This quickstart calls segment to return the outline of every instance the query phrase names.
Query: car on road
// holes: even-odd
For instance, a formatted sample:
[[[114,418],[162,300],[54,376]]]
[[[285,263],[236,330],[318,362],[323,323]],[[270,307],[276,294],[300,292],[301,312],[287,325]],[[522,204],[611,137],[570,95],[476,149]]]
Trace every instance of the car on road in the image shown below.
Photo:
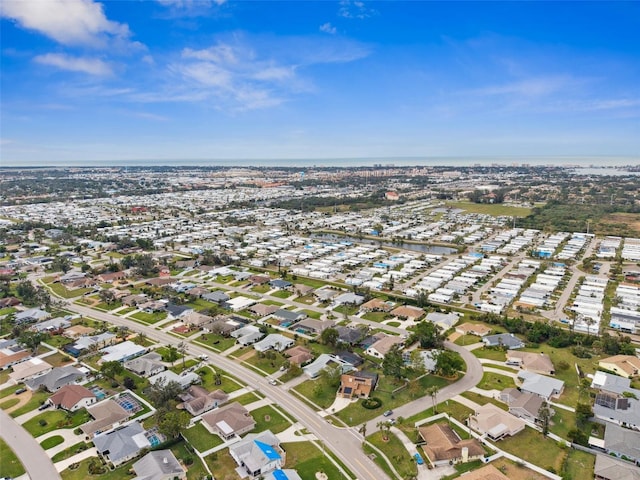
[[[393,413],[393,411],[392,410],[388,410],[383,413],[383,416],[388,417],[392,415]]]
[[[424,460],[423,459],[419,453],[415,453],[414,456],[415,460],[417,464],[418,465],[422,465],[424,464]]]
[[[275,379],[271,378],[270,380],[269,378],[269,384],[274,385],[274,386],[277,385],[277,381]]]

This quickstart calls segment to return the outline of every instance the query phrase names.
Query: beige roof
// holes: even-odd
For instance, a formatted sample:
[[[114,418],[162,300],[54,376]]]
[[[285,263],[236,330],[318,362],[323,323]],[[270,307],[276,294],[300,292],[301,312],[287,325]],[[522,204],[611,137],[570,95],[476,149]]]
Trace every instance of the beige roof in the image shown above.
[[[630,355],[616,355],[611,357],[600,360],[599,364],[612,364],[616,366],[625,373],[629,376],[633,376],[638,375],[638,372],[640,372],[640,358]]]
[[[233,403],[210,412],[202,416],[202,421],[208,424],[213,429],[218,429],[217,424],[223,421],[234,431],[240,431],[250,426],[255,425],[255,421],[248,410],[238,402],[233,402]]]
[[[550,358],[545,354],[541,353],[521,352],[523,351],[507,350],[507,359],[520,360],[523,369],[535,372],[546,373],[556,372],[554,366]]]
[[[492,465],[487,465],[477,470],[475,470],[465,474],[462,478],[465,480],[509,480],[509,478]]]
[[[524,421],[516,417],[501,409],[492,403],[488,403],[477,408],[475,414],[470,419],[471,427],[481,433],[488,433],[494,438],[505,435],[513,435],[524,429],[525,425]]]
[[[389,335],[385,335],[385,336],[381,338],[371,345],[369,348],[374,349],[382,355],[386,355],[389,351],[394,345],[403,343],[404,340],[401,337]]]
[[[106,429],[110,429],[111,426],[128,418],[129,416],[128,412],[122,408],[119,404],[109,398],[91,407],[87,407],[87,411],[95,420],[87,423],[81,426],[81,429],[85,434],[90,435],[98,431],[102,431]]]
[[[391,314],[396,316],[408,318],[418,318],[422,316],[426,313],[423,309],[416,307],[412,306],[408,306],[400,306],[392,310]]]
[[[95,332],[95,328],[88,327],[81,325],[75,325],[64,330],[64,335],[70,337],[76,337],[83,336],[91,334]]]
[[[361,309],[378,310],[388,312],[393,309],[393,303],[383,301],[378,298],[374,298],[361,305]]]
[[[456,459],[462,457],[462,448],[467,446],[469,458],[484,455],[484,450],[477,440],[471,439],[461,440],[451,428],[445,424],[433,424],[428,426],[420,427],[418,431],[426,443],[423,447],[425,453],[429,459],[433,462]]]
[[[27,378],[52,369],[52,365],[39,358],[32,358],[32,359],[13,365],[13,372],[9,375],[10,379],[16,382],[19,382]]]

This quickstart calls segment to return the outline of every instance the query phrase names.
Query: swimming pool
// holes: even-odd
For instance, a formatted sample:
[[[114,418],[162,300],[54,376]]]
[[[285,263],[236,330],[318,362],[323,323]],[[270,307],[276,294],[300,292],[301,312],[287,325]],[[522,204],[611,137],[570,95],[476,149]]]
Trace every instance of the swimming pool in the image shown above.
[[[106,399],[106,394],[102,388],[97,386],[95,386],[90,389],[90,390],[96,397],[99,400],[103,400],[105,397]]]

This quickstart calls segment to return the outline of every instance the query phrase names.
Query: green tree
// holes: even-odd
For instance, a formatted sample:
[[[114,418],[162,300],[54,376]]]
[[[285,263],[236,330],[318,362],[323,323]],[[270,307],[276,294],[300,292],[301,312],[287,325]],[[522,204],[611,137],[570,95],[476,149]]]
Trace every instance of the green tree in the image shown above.
[[[439,386],[435,386],[428,387],[426,391],[427,394],[431,397],[432,401],[433,408],[434,414],[437,413],[437,396],[440,390]]]
[[[179,358],[179,353],[177,347],[173,345],[169,345],[167,348],[167,352],[163,359],[168,362],[172,362],[171,363],[173,367],[174,362]]]
[[[442,331],[440,327],[433,323],[428,321],[421,321],[416,326],[413,334],[411,338],[411,342],[419,342],[421,348],[425,349],[438,348],[442,346],[443,340]]]
[[[116,361],[108,361],[101,364],[100,370],[101,374],[110,379],[113,380],[115,379],[116,375],[120,374],[124,371],[124,367],[120,362]]]
[[[161,377],[147,389],[147,397],[158,410],[163,410],[167,411],[171,409],[173,405],[172,404],[177,396],[179,395],[182,390],[181,385],[175,381],[167,381]]]
[[[34,353],[36,352],[40,344],[47,336],[46,334],[38,332],[34,332],[29,330],[24,330],[17,341],[29,349]]]
[[[337,344],[339,338],[339,334],[336,328],[328,328],[323,330],[320,337],[322,343],[330,346],[335,347]]]
[[[396,379],[400,379],[404,376],[405,368],[404,361],[402,355],[402,348],[399,344],[395,344],[390,349],[385,356],[382,363],[382,369],[384,374],[395,378]]]
[[[173,411],[163,412],[158,412],[159,417],[158,420],[158,428],[160,432],[168,438],[173,439],[177,438],[180,434],[182,430],[188,426],[190,421],[190,416],[186,411],[174,410]]]
[[[445,377],[451,377],[453,376],[464,367],[464,362],[461,356],[456,352],[447,350],[443,350],[436,355],[436,372]]]
[[[546,437],[549,431],[549,426],[551,419],[551,410],[547,402],[543,402],[540,407],[538,413],[538,420],[542,429],[542,434]]]

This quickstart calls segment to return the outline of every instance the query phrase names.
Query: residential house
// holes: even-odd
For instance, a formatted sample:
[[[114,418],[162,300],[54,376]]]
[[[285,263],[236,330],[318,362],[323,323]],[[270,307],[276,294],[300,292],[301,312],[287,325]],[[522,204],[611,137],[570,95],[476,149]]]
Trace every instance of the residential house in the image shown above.
[[[502,391],[500,395],[500,400],[506,403],[509,408],[509,413],[532,423],[539,423],[539,413],[541,408],[545,401],[542,397],[532,393],[523,392],[515,388],[507,388]],[[553,415],[553,410],[551,410],[551,414]]]
[[[283,290],[287,290],[291,288],[292,284],[289,282],[285,280],[279,279],[274,279],[270,281],[269,280],[269,285],[273,288]]]
[[[190,289],[186,292],[189,296],[199,298],[203,298],[201,297],[211,292],[206,288],[197,286]]]
[[[62,387],[49,397],[48,401],[53,407],[63,409],[70,412],[76,411],[94,404],[97,400],[96,395],[84,386],[71,384]]]
[[[217,435],[225,441],[230,439],[237,435],[238,437],[250,431],[255,427],[256,423],[248,410],[238,402],[234,402],[207,413],[202,416],[202,424],[212,433]]]
[[[357,354],[353,352],[346,350],[341,350],[334,355],[341,360],[350,364],[355,368],[358,367],[364,363],[364,359]]]
[[[290,364],[302,365],[312,360],[313,359],[313,355],[310,350],[302,346],[295,346],[283,352],[287,358]]]
[[[303,367],[303,371],[311,378],[315,378],[320,375],[321,371],[327,368],[339,367],[342,373],[346,373],[354,369],[353,365],[339,358],[338,356],[330,354],[322,354],[311,363]]]
[[[182,319],[184,317],[188,314],[194,312],[193,308],[168,302],[165,307],[166,313],[167,311],[168,318],[176,320]]]
[[[341,383],[337,395],[342,398],[368,398],[374,390],[377,384],[378,378],[378,374],[361,371],[348,374],[341,375]]]
[[[294,292],[299,296],[305,296],[311,294],[314,290],[314,288],[310,286],[303,284],[295,284],[294,287]]]
[[[242,440],[234,444],[229,447],[229,452],[240,468],[251,478],[255,478],[277,469],[281,469],[285,463],[285,452],[280,447],[280,443],[277,437],[271,431],[267,430],[257,434],[249,434]]]
[[[222,335],[226,337],[232,336],[231,333],[250,323],[250,320],[245,317],[238,316],[218,315],[209,322],[201,326],[202,331],[205,333],[213,333]]]
[[[459,320],[459,316],[455,313],[450,313],[430,312],[426,317],[426,321],[431,322],[440,327],[444,331],[446,331],[455,326],[455,325]]]
[[[27,381],[38,376],[46,373],[53,369],[52,365],[41,359],[36,357],[24,361],[13,365],[13,372],[9,374],[9,379],[15,384]]]
[[[630,355],[617,355],[600,360],[598,364],[601,369],[609,371],[626,378],[632,378],[638,376],[640,372],[640,358]]]
[[[422,448],[427,458],[431,464],[435,466],[453,463],[466,463],[483,457],[485,452],[481,444],[476,439],[470,439],[462,440],[448,425],[436,423],[426,426],[419,427],[418,431],[420,436],[426,443]]]
[[[113,342],[116,337],[115,333],[105,332],[100,334],[91,336],[83,336],[77,339],[73,345],[66,345],[64,348],[66,352],[76,357],[88,351],[95,351]],[[67,332],[71,329],[68,329],[64,332]]]
[[[202,299],[221,305],[230,300],[230,296],[225,292],[220,290],[216,290],[202,295]]]
[[[351,345],[355,345],[359,343],[365,336],[367,331],[366,327],[353,328],[344,326],[340,326],[336,328],[338,335],[338,340],[343,343]]]
[[[101,283],[113,283],[117,281],[126,279],[126,272],[122,271],[116,272],[107,272],[100,274],[96,276],[96,280]]]
[[[170,382],[175,382],[179,384],[183,390],[194,384],[197,384],[201,382],[200,376],[194,372],[187,372],[179,375],[171,370],[166,370],[164,371],[149,377],[149,382],[154,385],[159,381],[163,381],[165,385]]]
[[[631,428],[640,428],[640,390],[631,388],[631,380],[626,378],[604,372],[596,371],[591,387],[599,389],[595,399],[593,409],[595,417],[607,422],[614,423]]]
[[[281,326],[288,326],[306,318],[307,316],[306,312],[296,311],[296,312],[280,308],[273,313],[272,317],[277,320]]]
[[[0,299],[0,308],[5,308],[18,306],[22,303],[18,298],[14,297],[8,297]]]
[[[201,328],[206,325],[213,321],[213,317],[196,312],[192,310],[183,315],[180,319],[182,323],[191,327],[197,328]]]
[[[87,412],[95,419],[81,426],[80,429],[89,439],[102,432],[105,432],[117,427],[129,418],[130,414],[116,402],[110,399],[106,399],[94,405],[87,407]]]
[[[274,334],[269,334],[263,339],[259,341],[254,344],[254,349],[259,352],[264,352],[271,349],[281,352],[295,344],[294,340],[281,334],[276,333]]]
[[[611,457],[603,455],[596,455],[596,458],[594,470],[594,476],[595,480],[640,480],[640,469],[635,465],[628,462],[621,461]]]
[[[500,440],[507,436],[514,436],[525,428],[525,422],[519,418],[512,415],[491,403],[487,403],[484,405],[477,407],[474,415],[469,418],[469,426],[494,441]]]
[[[493,335],[485,336],[482,339],[486,346],[493,347],[499,347],[508,349],[512,349],[523,348],[525,345],[525,343],[514,335],[507,333],[502,333]]]
[[[86,373],[75,367],[68,365],[69,366],[56,367],[44,374],[36,377],[29,380],[25,381],[25,385],[32,391],[38,390],[40,387],[44,387],[47,391],[52,393],[55,392],[65,385],[69,385],[74,383],[78,383],[86,377]]]
[[[330,288],[321,288],[314,290],[313,295],[321,302],[328,302],[332,300],[336,296],[341,292]]]
[[[365,298],[364,296],[360,295],[351,292],[347,292],[336,296],[333,298],[333,302],[334,306],[345,305],[359,306],[364,302]]]
[[[634,462],[640,464],[640,432],[626,428],[624,428],[612,423],[606,425],[604,437],[604,449],[607,453],[621,458],[625,458]]]
[[[411,321],[417,321],[427,313],[421,308],[407,305],[397,307],[389,312],[394,316],[403,319]]]
[[[175,456],[171,450],[167,449],[165,450],[158,450],[149,452],[143,457],[134,463],[132,467],[136,475],[132,480],[185,480],[187,477],[185,469]]]
[[[51,317],[51,314],[38,308],[32,308],[21,312],[17,312],[14,316],[14,321],[17,325],[28,323],[33,323],[45,320]]]
[[[555,368],[549,356],[543,353],[534,353],[509,350],[506,354],[506,364],[511,365],[518,366],[522,369],[543,375],[555,375]]]
[[[147,302],[148,302],[148,298],[144,295],[138,294],[132,294],[134,295],[129,295],[121,299],[124,306],[136,306],[141,305]]]
[[[218,389],[211,392],[200,386],[196,385],[192,385],[183,393],[180,396],[182,403],[178,405],[178,408],[184,409],[194,416],[198,416],[227,402],[230,397],[223,391]]]
[[[280,308],[274,305],[270,305],[258,303],[248,308],[249,311],[260,317],[264,317],[272,314]]]
[[[103,354],[102,358],[97,363],[102,363],[112,361],[125,362],[143,354],[147,352],[148,348],[139,345],[131,341],[126,341],[100,349]]]
[[[527,371],[520,371],[518,374],[518,379],[522,380],[521,391],[534,394],[548,400],[552,397],[558,397],[562,393],[564,386],[564,382],[558,379],[545,376],[535,373]]]
[[[250,275],[252,276],[248,277],[248,281],[254,286],[258,285],[262,285],[270,282],[271,278],[267,276],[255,275]]]
[[[230,335],[234,338],[236,338],[238,343],[244,346],[251,345],[265,336],[265,333],[261,332],[259,327],[252,325],[247,325],[234,331]]]
[[[471,335],[475,335],[481,337],[483,337],[487,335],[491,332],[491,328],[486,326],[482,324],[477,324],[465,323],[455,327],[456,332],[463,335],[467,334]]]
[[[97,435],[92,439],[98,453],[106,460],[116,467],[136,457],[142,450],[151,446],[150,442],[146,435],[146,432],[140,423],[135,422],[118,429]]]
[[[511,480],[494,466],[489,464],[478,469],[464,474],[463,480]]]
[[[384,301],[378,298],[374,298],[364,303],[360,307],[360,311],[365,312],[390,312],[394,307],[394,303],[389,301]]]
[[[306,334],[317,335],[321,334],[326,329],[334,327],[335,322],[331,320],[326,320],[324,321],[311,318],[308,318],[299,322],[295,326],[295,330]]]
[[[166,368],[162,361],[162,356],[156,352],[153,351],[133,359],[129,360],[124,363],[124,367],[138,375],[145,377],[148,377],[164,371]]]
[[[404,339],[400,337],[391,335],[386,335],[381,338],[366,349],[365,353],[376,358],[383,359],[390,350],[396,345],[401,345],[404,343]]]
[[[15,364],[30,358],[32,353],[31,350],[26,349],[14,339],[7,340],[0,340],[0,370],[10,367]]]
[[[36,324],[31,328],[37,332],[50,333],[59,332],[71,326],[71,321],[66,319],[62,317],[52,319],[43,321]]]

